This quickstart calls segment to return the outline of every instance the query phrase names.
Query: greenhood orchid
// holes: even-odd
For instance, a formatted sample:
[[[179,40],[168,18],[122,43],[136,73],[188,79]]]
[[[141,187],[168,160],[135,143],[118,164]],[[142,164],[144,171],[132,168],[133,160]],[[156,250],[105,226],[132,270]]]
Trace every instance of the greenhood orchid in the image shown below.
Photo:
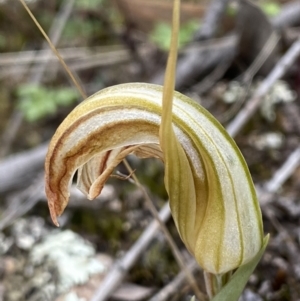
[[[68,190],[74,174],[78,170],[77,180],[79,189],[86,194],[89,199],[93,199],[99,195],[105,183],[115,168],[128,154],[133,153],[140,157],[155,157],[165,161],[166,167],[165,183],[170,199],[170,205],[173,217],[182,239],[190,251],[205,270],[215,273],[227,272],[250,260],[262,247],[262,226],[260,212],[252,182],[245,162],[234,142],[220,125],[207,111],[185,96],[175,92],[173,98],[172,133],[160,131],[162,108],[162,87],[146,84],[136,83],[115,86],[103,90],[92,96],[75,108],[60,126],[51,141],[46,161],[46,188],[52,220],[57,224],[57,216],[62,213],[68,202],[69,194]]]
[[[187,248],[204,270],[213,274],[221,274],[231,271],[248,262],[263,248],[263,230],[261,214],[254,187],[245,161],[234,141],[220,124],[209,112],[192,100],[174,90],[174,77],[176,65],[177,36],[179,8],[175,5],[172,42],[166,73],[165,87],[142,83],[123,84],[107,88],[93,95],[80,104],[70,113],[57,130],[50,143],[45,165],[46,173],[46,190],[52,219],[57,226],[57,216],[61,215],[67,205],[69,197],[69,186],[77,170],[77,187],[91,199],[97,197],[116,166],[129,154],[135,154],[140,158],[153,157],[161,159],[165,165],[165,185],[169,196],[172,215],[180,235]]]

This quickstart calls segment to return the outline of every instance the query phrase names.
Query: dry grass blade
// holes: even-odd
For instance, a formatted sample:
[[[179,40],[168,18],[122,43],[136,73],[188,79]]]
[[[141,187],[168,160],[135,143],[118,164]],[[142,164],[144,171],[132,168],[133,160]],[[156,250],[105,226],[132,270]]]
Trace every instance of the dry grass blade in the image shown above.
[[[80,93],[83,98],[87,98],[87,96],[71,71],[63,59],[60,54],[55,47],[52,42],[39,23],[32,13],[27,5],[24,0],[19,0],[26,10],[40,31],[43,35],[52,50],[57,57],[69,76],[76,87]]]

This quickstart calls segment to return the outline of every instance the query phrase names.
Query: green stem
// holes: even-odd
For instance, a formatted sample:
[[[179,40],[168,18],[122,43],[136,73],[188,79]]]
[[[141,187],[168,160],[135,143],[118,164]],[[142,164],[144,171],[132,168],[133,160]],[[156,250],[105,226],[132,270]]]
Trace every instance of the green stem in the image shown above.
[[[206,289],[210,300],[228,283],[231,277],[232,273],[231,271],[226,273],[217,275],[218,274],[214,274],[207,272],[204,271],[204,276]]]

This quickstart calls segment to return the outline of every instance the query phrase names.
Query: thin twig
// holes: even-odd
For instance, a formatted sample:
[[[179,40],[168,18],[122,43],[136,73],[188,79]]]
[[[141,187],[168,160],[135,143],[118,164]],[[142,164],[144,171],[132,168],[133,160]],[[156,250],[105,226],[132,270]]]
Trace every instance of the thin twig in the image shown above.
[[[46,49],[39,50],[29,50],[18,52],[12,52],[0,53],[0,65],[1,67],[5,66],[16,65],[30,64],[33,62],[39,64],[44,61],[48,59],[48,62],[57,62],[57,57],[53,54],[52,50]],[[64,60],[76,59],[80,59],[88,57],[92,54],[97,54],[101,53],[103,55],[110,55],[112,54],[116,56],[128,54],[128,50],[126,50],[120,43],[115,45],[105,46],[81,47],[69,47],[56,49],[61,55]],[[140,47],[143,49],[146,47],[142,46]],[[50,58],[47,57],[49,53]]]
[[[277,80],[283,76],[300,54],[300,39],[295,42],[280,60],[266,78],[261,84],[255,92],[251,99],[247,103],[245,107],[241,110],[232,122],[228,125],[227,129],[228,133],[232,136],[236,136],[236,135],[246,123],[253,115],[262,101],[264,96],[265,96]]]
[[[300,146],[298,146],[289,156],[286,160],[281,166],[273,175],[271,179],[267,181],[264,185],[257,185],[256,188],[257,194],[260,200],[262,208],[266,208],[269,203],[272,202],[274,195],[282,186],[289,178],[300,165]]]
[[[255,59],[251,64],[244,74],[240,75],[245,86],[245,92],[241,99],[235,102],[235,104],[219,118],[220,123],[225,123],[233,117],[240,109],[248,97],[253,78],[266,61],[278,43],[280,38],[278,34],[274,30]]]
[[[91,55],[77,59],[71,59],[68,65],[73,71],[77,71],[100,67],[107,67],[118,64],[121,64],[129,61],[129,55],[125,53],[121,55],[116,56],[113,52],[109,55],[98,53],[98,54]],[[12,68],[7,68],[0,72],[0,80],[4,78],[14,76],[27,69],[27,65],[23,65]],[[57,70],[57,61],[54,61],[47,69],[48,72],[52,72]],[[32,73],[39,69],[35,66],[31,68]],[[50,75],[53,77],[53,74]]]
[[[157,232],[160,228],[158,221],[154,220],[146,227],[143,233],[140,237],[132,246],[128,251],[125,256],[116,263],[115,264],[105,278],[101,285],[97,290],[91,301],[105,301],[119,285],[122,281],[126,275],[128,271],[133,265],[136,261],[141,253],[145,250],[154,237],[156,236]],[[159,220],[166,222],[171,216],[170,208],[168,203],[166,203],[159,213]]]
[[[295,169],[299,167],[300,163],[300,146],[293,151],[287,159],[278,170],[274,173],[272,177],[263,187],[264,188],[258,190],[258,196],[262,204],[262,211],[264,215],[268,218],[281,237],[281,239],[286,247],[286,251],[290,262],[291,262],[292,271],[295,277],[299,280],[300,278],[299,270],[300,262],[298,254],[297,243],[293,238],[291,233],[280,223],[275,215],[273,210],[268,206],[274,197],[275,194],[281,187],[290,176],[294,173]]]
[[[9,205],[6,209],[2,214],[0,218],[0,231],[14,223],[17,218],[24,215],[36,205],[39,200],[41,196],[41,192],[44,188],[44,179],[43,175],[39,175],[33,182],[30,186],[21,193],[11,199]]]
[[[184,272],[185,271],[181,271],[169,284],[164,287],[156,294],[150,299],[147,301],[161,301],[170,300],[170,298],[180,291],[180,289],[185,281],[186,281],[186,276]],[[192,273],[193,273],[198,270],[200,270],[200,268],[196,261],[192,258],[187,265],[187,269]]]
[[[276,33],[278,32],[273,31],[265,43],[257,56],[246,71],[242,76],[242,81],[247,83],[248,82],[252,82],[252,80],[255,74],[256,74],[266,61],[278,43],[280,39],[280,36]]]
[[[48,146],[49,142],[46,142],[32,149],[18,153],[18,154],[8,156],[8,157],[0,161],[0,193],[4,193],[9,191],[16,190],[21,187],[28,186],[28,182],[31,181],[35,174],[42,169],[47,151]]]
[[[272,179],[267,182],[264,186],[265,190],[270,193],[274,193],[280,189],[283,184],[293,173],[298,167],[300,164],[300,147],[296,148],[284,163],[276,172],[272,178]]]
[[[218,80],[220,80],[228,69],[231,64],[231,61],[226,61],[222,63],[215,67],[213,71],[201,81],[192,87],[192,91],[194,91],[198,94],[200,95],[203,94],[209,90],[215,85]]]
[[[93,52],[93,54],[87,52],[81,51],[76,51],[76,49],[68,49],[70,52],[61,53],[62,56],[68,63],[69,68],[74,71],[85,70],[91,68],[103,67],[107,67],[113,65],[128,62],[130,58],[129,53],[126,49],[113,50],[109,52],[101,52],[101,47],[97,47],[88,52]],[[0,70],[0,80],[5,77],[10,76],[14,76],[27,70],[27,65],[33,60],[29,55],[25,55],[18,63],[20,64],[18,66],[10,67]],[[57,58],[52,55],[50,59],[51,64],[47,67],[47,72],[52,72],[57,69]],[[7,61],[2,60],[1,64],[5,66],[12,64],[12,61],[15,60],[15,55],[10,57]],[[46,56],[38,53],[36,57],[35,62],[42,62],[46,60]],[[141,47],[139,51],[141,55],[146,57],[150,50],[145,47]],[[38,66],[33,66],[30,70],[34,73],[38,68]],[[0,59],[1,61],[1,54]]]

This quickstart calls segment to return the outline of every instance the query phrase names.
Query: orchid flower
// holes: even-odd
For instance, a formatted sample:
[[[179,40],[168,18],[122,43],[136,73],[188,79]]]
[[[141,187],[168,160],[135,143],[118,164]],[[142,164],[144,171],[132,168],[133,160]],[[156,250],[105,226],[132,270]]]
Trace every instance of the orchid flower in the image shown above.
[[[172,215],[181,238],[189,251],[206,272],[219,275],[232,271],[249,262],[261,251],[264,245],[261,212],[251,177],[244,159],[236,144],[223,127],[207,110],[186,96],[174,91],[174,76],[176,67],[179,14],[179,1],[175,1],[173,17],[173,31],[164,87],[142,83],[123,84],[107,88],[89,97],[75,108],[60,125],[50,143],[45,165],[46,192],[49,202],[50,213],[54,223],[58,226],[57,217],[61,215],[68,203],[70,185],[77,170],[77,186],[89,199],[93,199],[99,195],[105,183],[119,163],[130,153],[142,158],[153,157],[162,160],[165,165],[165,185],[169,196]]]

